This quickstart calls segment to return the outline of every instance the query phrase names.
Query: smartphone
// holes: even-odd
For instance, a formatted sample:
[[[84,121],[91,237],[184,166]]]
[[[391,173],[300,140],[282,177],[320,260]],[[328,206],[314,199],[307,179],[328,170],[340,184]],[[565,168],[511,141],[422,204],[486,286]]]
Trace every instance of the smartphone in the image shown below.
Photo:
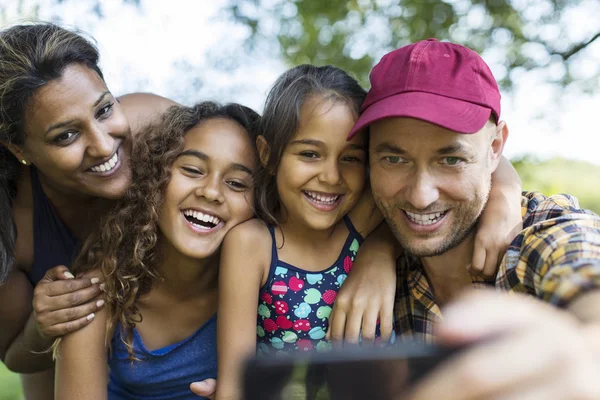
[[[301,353],[254,357],[247,362],[244,377],[244,400],[344,400],[364,399],[383,400],[401,400],[413,384],[460,349],[403,341],[384,348],[354,347],[307,355]]]

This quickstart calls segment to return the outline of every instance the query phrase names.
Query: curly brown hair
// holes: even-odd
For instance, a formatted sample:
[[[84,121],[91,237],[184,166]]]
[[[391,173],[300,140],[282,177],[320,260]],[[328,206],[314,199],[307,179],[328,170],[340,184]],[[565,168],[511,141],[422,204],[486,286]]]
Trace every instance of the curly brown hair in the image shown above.
[[[135,360],[132,345],[133,328],[142,318],[136,305],[137,300],[144,294],[148,293],[160,277],[158,270],[161,260],[158,243],[159,237],[159,211],[164,201],[165,191],[171,177],[171,167],[184,148],[184,136],[191,129],[208,119],[221,118],[234,121],[245,129],[254,144],[260,118],[258,114],[249,108],[236,104],[221,105],[211,102],[204,102],[191,107],[171,106],[159,124],[149,127],[136,138],[131,158],[132,183],[125,195],[103,221],[101,229],[88,238],[72,267],[73,272],[80,274],[94,270],[101,270],[105,285],[105,298],[108,315],[106,345],[110,349],[109,333],[120,323],[121,337],[128,350],[129,360]]]

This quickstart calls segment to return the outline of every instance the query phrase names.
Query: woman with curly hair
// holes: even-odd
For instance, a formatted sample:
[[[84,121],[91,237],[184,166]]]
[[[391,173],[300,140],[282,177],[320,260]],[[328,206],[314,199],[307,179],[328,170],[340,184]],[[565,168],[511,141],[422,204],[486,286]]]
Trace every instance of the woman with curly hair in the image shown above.
[[[106,306],[98,312],[90,325],[63,337],[57,346],[55,396],[61,400],[76,399],[136,398],[171,399],[196,398],[189,389],[190,383],[216,377],[216,312],[217,306],[219,249],[227,231],[253,216],[253,173],[256,163],[255,137],[259,116],[248,108],[233,104],[221,106],[206,101],[193,107],[171,107],[160,125],[151,127],[136,141],[131,158],[132,184],[125,196],[103,222],[103,227],[89,238],[73,267],[75,274],[98,270],[104,279]]]

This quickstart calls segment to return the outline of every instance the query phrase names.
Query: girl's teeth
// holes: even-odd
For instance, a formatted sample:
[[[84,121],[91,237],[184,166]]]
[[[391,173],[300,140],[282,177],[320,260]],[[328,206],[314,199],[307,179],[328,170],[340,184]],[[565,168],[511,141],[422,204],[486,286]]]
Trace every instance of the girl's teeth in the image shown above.
[[[328,196],[319,194],[314,192],[306,191],[305,193],[312,199],[322,203],[328,204],[332,204],[336,202],[339,198],[339,195],[335,196]]]
[[[199,221],[205,222],[209,222],[215,225],[218,225],[221,221],[218,217],[207,214],[205,214],[201,212],[193,210],[184,210],[183,214],[186,216],[190,216]]]
[[[98,166],[91,167],[91,171],[96,172],[106,172],[111,170],[114,168],[118,161],[118,154],[116,151],[112,158],[108,161]]]

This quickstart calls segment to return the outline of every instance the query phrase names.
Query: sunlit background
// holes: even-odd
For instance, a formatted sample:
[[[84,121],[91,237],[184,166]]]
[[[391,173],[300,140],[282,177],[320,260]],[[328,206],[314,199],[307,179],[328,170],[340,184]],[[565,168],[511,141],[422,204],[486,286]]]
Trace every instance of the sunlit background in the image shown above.
[[[118,95],[136,91],[153,92],[188,105],[206,99],[241,102],[260,111],[266,93],[278,75],[290,66],[300,63],[334,64],[347,70],[368,88],[368,70],[389,50],[422,39],[432,37],[459,42],[479,51],[490,65],[503,90],[502,117],[509,124],[510,136],[505,152],[519,171],[526,189],[537,189],[547,194],[566,192],[576,195],[583,206],[600,212],[600,130],[597,122],[600,106],[600,0],[590,0],[239,0],[0,0],[0,23],[3,27],[33,19],[57,22],[67,27],[80,29],[95,38],[101,53],[101,64],[110,90]],[[5,372],[0,364],[0,399],[20,399],[16,376]]]

